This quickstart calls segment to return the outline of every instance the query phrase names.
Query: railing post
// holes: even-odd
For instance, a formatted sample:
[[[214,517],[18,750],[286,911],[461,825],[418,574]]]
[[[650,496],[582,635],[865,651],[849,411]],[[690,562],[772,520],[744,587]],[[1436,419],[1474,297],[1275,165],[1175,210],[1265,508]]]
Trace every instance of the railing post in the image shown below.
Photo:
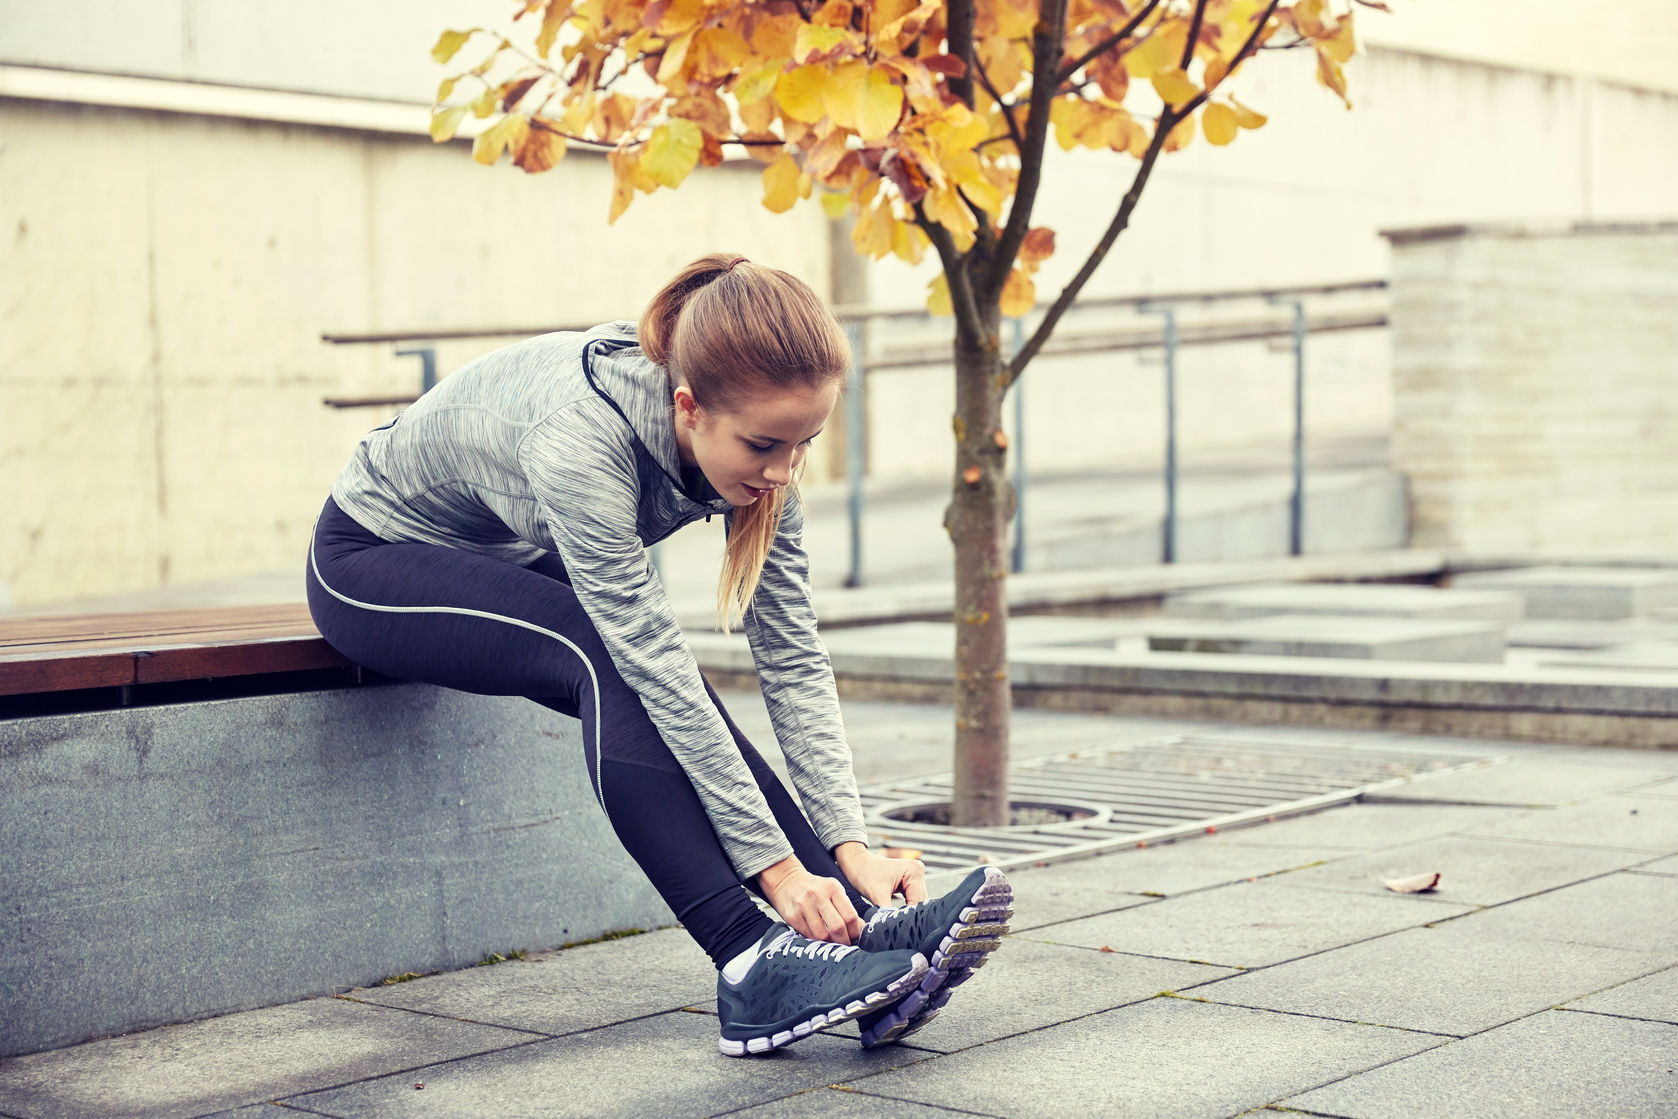
[[[433,388],[437,384],[436,365],[436,350],[434,345],[429,344],[405,349],[396,349],[396,356],[419,356],[422,365],[421,394]]]
[[[1014,435],[1012,447],[1015,500],[1014,535],[1010,558],[1010,570],[1016,574],[1024,571],[1026,555],[1026,488],[1027,476],[1024,456],[1025,442],[1024,424],[1023,379],[1017,379],[1009,391],[1013,394],[1013,421]],[[1017,317],[1012,320],[1012,355],[1017,355],[1024,346],[1024,317]]]
[[[1290,299],[1273,295],[1267,298],[1269,303],[1292,307],[1292,343],[1294,359],[1294,420],[1292,438],[1292,490],[1290,500],[1290,555],[1303,555],[1305,386],[1305,347],[1307,324],[1303,299]]]
[[[846,392],[846,454],[850,556],[845,586],[856,587],[863,585],[862,525],[864,510],[864,487],[867,440],[864,389],[866,366],[866,331],[863,322],[853,320],[844,324],[852,352],[852,369]]]
[[[1175,563],[1177,558],[1177,500],[1178,478],[1176,404],[1176,356],[1179,343],[1175,310],[1170,306],[1155,306],[1144,304],[1138,309],[1159,314],[1164,318],[1163,340],[1165,383],[1165,418],[1166,432],[1164,474],[1165,496],[1165,513],[1163,526],[1162,563]]]

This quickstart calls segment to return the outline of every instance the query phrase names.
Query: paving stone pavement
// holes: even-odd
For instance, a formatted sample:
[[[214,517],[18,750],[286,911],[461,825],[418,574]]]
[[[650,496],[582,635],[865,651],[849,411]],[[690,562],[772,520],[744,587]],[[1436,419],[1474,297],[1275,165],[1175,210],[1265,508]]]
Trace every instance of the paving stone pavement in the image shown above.
[[[680,928],[559,950],[531,944],[529,958],[87,1043],[0,1061],[0,1118],[152,1116],[713,1116],[857,1119],[1092,1114],[1187,1117],[1303,1112],[1339,1117],[1561,1115],[1678,1117],[1678,754],[1504,744],[1365,733],[1357,743],[1507,754],[1507,762],[1305,816],[1017,872],[1015,932],[937,1019],[901,1045],[863,1052],[850,1025],[757,1059],[728,1059],[715,1052],[714,972]],[[858,769],[882,781],[948,768],[947,708],[845,703]],[[1121,746],[1181,730],[1322,742],[1349,734],[1028,711],[1015,726],[1024,753]],[[1382,879],[1428,869],[1443,874],[1434,894],[1395,895]],[[757,740],[765,722],[757,696],[729,693],[730,709]]]

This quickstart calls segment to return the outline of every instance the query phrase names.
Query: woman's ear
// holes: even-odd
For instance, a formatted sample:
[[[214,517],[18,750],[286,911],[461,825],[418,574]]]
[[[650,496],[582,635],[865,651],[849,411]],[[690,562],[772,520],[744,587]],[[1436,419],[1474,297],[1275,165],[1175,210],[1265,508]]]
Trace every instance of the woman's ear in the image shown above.
[[[678,385],[673,391],[673,402],[677,421],[689,427],[697,426],[697,417],[698,405],[690,389],[685,385]]]

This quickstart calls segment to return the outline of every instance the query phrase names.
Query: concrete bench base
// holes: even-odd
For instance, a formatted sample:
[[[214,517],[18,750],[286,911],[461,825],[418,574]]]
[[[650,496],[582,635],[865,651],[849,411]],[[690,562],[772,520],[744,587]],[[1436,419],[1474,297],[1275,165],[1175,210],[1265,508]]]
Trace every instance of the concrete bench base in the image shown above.
[[[0,986],[6,1013],[0,1024],[0,1057],[168,1022],[278,1003],[403,973],[462,967],[493,952],[553,946],[618,929],[671,924],[671,914],[618,844],[592,794],[578,724],[524,699],[476,696],[416,684],[258,697],[0,721],[0,900]]]

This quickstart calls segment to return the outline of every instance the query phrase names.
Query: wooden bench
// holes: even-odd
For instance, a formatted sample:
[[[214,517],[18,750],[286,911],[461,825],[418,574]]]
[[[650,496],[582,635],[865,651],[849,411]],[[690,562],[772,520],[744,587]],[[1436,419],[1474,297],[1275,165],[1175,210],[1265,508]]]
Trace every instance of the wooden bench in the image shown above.
[[[303,603],[78,615],[41,615],[0,618],[0,714],[7,699],[97,689],[118,688],[124,704],[135,686],[356,668],[322,640]]]

